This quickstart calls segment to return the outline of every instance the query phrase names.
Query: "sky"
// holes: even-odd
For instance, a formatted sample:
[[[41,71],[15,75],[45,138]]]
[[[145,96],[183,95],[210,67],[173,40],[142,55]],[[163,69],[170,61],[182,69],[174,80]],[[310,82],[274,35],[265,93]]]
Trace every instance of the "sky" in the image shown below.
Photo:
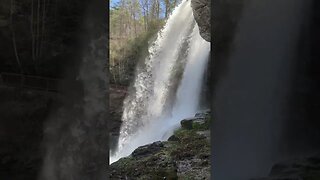
[[[120,1],[121,0],[110,0],[109,3],[110,3],[109,6],[110,9]]]
[[[109,3],[109,9],[113,9],[111,8],[113,7],[121,1],[119,0],[111,0],[109,1],[110,5]],[[164,18],[164,16],[165,16],[163,11],[161,11],[160,16],[160,18]],[[161,2],[160,4],[160,7],[163,8],[164,8],[164,6]]]

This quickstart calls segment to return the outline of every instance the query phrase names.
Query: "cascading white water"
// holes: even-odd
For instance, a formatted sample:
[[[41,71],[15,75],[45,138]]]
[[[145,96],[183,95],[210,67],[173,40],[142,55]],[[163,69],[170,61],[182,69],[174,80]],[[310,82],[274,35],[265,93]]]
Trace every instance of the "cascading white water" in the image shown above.
[[[183,0],[175,9],[167,21],[165,26],[158,34],[156,41],[151,44],[149,48],[149,56],[146,58],[143,66],[138,67],[133,87],[134,91],[130,92],[124,103],[124,110],[122,118],[123,123],[121,127],[118,148],[114,154],[111,154],[110,163],[117,161],[121,157],[128,156],[136,147],[160,140],[166,140],[173,132],[182,119],[194,116],[197,111],[200,97],[203,76],[210,49],[210,43],[202,39],[199,33],[199,29],[195,22],[189,0]],[[181,78],[175,78],[180,69],[183,73]]]

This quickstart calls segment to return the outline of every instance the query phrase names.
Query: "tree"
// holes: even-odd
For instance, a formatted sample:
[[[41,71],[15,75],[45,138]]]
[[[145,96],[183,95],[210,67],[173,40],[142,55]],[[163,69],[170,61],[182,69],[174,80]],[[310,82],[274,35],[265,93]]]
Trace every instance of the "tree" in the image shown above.
[[[168,18],[169,15],[176,6],[178,2],[177,0],[164,0],[165,8],[165,18]]]
[[[139,58],[139,55],[143,52],[147,50],[149,39],[162,27],[164,20],[162,16],[164,8],[162,6],[163,1],[159,0],[120,0],[110,8],[110,71],[113,83],[118,83],[123,84],[123,82],[128,80],[131,73],[133,75],[134,67]]]
[[[21,74],[23,73],[23,69],[22,66],[18,52],[17,47],[15,35],[15,31],[13,23],[13,18],[15,6],[15,0],[11,0],[10,17],[10,25],[12,36],[12,41],[15,55],[18,66]]]

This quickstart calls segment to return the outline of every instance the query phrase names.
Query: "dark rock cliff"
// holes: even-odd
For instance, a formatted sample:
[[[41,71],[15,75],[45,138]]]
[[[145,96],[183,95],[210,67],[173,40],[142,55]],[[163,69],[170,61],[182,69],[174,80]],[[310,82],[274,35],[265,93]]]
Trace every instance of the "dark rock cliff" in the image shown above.
[[[211,24],[210,19],[211,14],[210,11],[211,5],[211,1],[209,0],[191,0],[191,4],[193,11],[194,17],[199,27],[200,33],[200,34],[203,38],[204,39],[209,42],[211,41]]]
[[[213,34],[214,64],[211,70],[213,79],[211,87],[211,92],[214,96],[212,103],[215,119],[213,124],[212,135],[215,139],[213,145],[214,179],[239,179],[240,175],[265,176],[274,163],[284,161],[280,158],[291,159],[298,155],[303,156],[311,151],[319,151],[319,100],[319,87],[320,82],[319,69],[319,17],[319,2],[315,0],[311,1],[296,1],[292,4],[285,0],[277,1],[256,1],[216,0],[213,7]],[[226,141],[230,148],[223,147]],[[226,177],[226,175],[235,176],[236,178]],[[242,166],[245,161],[247,166]]]

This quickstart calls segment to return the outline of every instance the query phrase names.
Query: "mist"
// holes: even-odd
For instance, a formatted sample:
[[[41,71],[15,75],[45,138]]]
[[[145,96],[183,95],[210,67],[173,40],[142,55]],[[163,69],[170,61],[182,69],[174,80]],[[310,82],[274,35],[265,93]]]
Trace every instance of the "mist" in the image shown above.
[[[61,93],[61,104],[56,110],[52,111],[44,126],[43,155],[43,161],[42,170],[39,175],[39,179],[52,180],[67,179],[74,180],[83,179],[81,180],[105,179],[107,176],[108,150],[107,101],[108,103],[107,90],[108,85],[107,78],[107,50],[108,38],[106,26],[106,3],[95,1],[87,2],[86,10],[84,13],[82,25],[79,29],[80,35],[74,43],[79,46],[76,59],[65,68],[65,77],[60,85]]]

